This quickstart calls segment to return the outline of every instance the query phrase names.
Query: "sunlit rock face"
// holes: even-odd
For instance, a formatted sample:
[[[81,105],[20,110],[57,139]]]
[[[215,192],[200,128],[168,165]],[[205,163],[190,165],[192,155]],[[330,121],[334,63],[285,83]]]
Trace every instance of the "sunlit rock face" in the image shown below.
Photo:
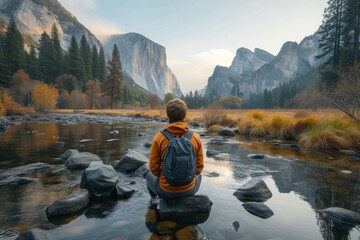
[[[108,58],[110,57],[114,44],[119,48],[121,61],[123,70],[127,72],[135,81],[140,86],[161,98],[163,98],[166,93],[173,93],[173,96],[180,97],[182,93],[177,79],[168,66],[166,60],[166,52],[164,47],[137,33],[129,33],[125,34],[113,35],[103,44]]]
[[[52,26],[55,24],[58,30],[60,37],[61,45],[63,49],[68,49],[72,35],[74,35],[79,42],[83,34],[84,34],[88,41],[91,47],[93,45],[100,47],[101,45],[100,41],[86,28],[69,12],[56,0],[0,0],[0,19],[5,22],[9,22],[10,18],[13,17],[16,23],[18,28],[22,34],[33,39],[33,40],[38,41],[41,35],[44,31],[51,35]]]
[[[247,99],[251,93],[260,94],[266,89],[271,90],[283,83],[288,83],[291,81],[296,81],[318,67],[328,59],[326,56],[322,58],[315,58],[322,53],[319,47],[319,36],[315,34],[304,38],[300,44],[293,42],[288,42],[284,43],[280,51],[276,57],[261,49],[257,49],[253,52],[245,48],[239,48],[230,68],[217,66],[214,71],[213,75],[208,79],[208,83],[205,95],[213,101],[225,96],[232,95]]]

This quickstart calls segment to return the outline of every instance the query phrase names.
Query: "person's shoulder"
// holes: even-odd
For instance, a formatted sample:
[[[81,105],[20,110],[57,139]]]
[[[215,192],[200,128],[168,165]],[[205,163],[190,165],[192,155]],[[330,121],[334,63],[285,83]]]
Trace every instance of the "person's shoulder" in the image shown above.
[[[192,130],[191,131],[193,132],[192,136],[195,140],[196,138],[196,141],[201,142],[201,140],[200,135],[196,132]]]

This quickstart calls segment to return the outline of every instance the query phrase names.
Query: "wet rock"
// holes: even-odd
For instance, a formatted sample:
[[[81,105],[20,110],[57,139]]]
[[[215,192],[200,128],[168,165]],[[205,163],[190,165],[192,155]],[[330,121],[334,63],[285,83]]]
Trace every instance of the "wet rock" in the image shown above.
[[[360,214],[351,210],[346,209],[338,207],[332,207],[324,209],[318,211],[326,218],[332,219],[333,220],[338,223],[350,226],[356,226],[360,225]]]
[[[114,169],[117,171],[128,173],[134,172],[136,170],[140,167],[148,162],[148,158],[144,155],[135,151],[131,151],[133,150],[129,151],[128,151],[125,156],[123,156],[121,160],[115,163]]]
[[[258,159],[262,159],[266,156],[263,154],[248,154],[247,157],[249,158]]]
[[[212,203],[206,195],[197,195],[178,199],[160,199],[158,208],[159,216],[161,220],[172,220],[182,224],[197,224],[205,222],[209,216],[211,209]]]
[[[173,221],[160,221],[156,226],[156,232],[160,234],[158,235],[172,235],[179,227],[177,223]]]
[[[89,167],[84,170],[82,177],[80,187],[88,190],[91,198],[99,198],[110,197],[118,182],[118,177],[116,172],[113,167],[109,165],[105,165],[100,162],[92,162]]]
[[[75,154],[79,154],[79,150],[75,149],[70,149],[66,150],[62,155],[61,153],[60,159],[61,161],[66,162],[66,159],[67,161],[69,157]]]
[[[224,139],[220,138],[213,138],[215,139],[211,139],[210,142],[211,144],[218,145],[224,145],[225,141]]]
[[[145,142],[144,145],[144,147],[150,148],[152,144],[151,142]]]
[[[51,144],[51,147],[54,148],[63,148],[65,146],[65,142],[59,141],[61,142],[55,142]]]
[[[118,130],[114,130],[109,132],[111,134],[115,134],[113,135],[119,134],[119,131]]]
[[[90,163],[95,161],[103,163],[99,156],[96,155],[88,152],[81,152],[81,153],[69,155],[71,156],[66,160],[65,165],[68,169],[83,169],[87,168],[90,164]]]
[[[298,144],[282,144],[283,147],[294,149],[299,149],[300,147],[300,145]]]
[[[5,132],[9,125],[9,123],[8,119],[4,118],[0,118],[0,135],[1,133],[5,133]]]
[[[206,156],[208,157],[212,157],[217,155],[220,153],[218,151],[212,150],[211,149],[206,151]]]
[[[59,199],[56,201],[46,209],[46,213],[48,218],[54,217],[56,216],[72,214],[78,211],[79,211],[88,205],[89,201],[89,194],[88,190],[84,189],[81,189],[77,191],[72,193],[66,197],[61,199]]]
[[[218,133],[220,136],[234,136],[236,135],[235,132],[230,129],[226,128],[222,128],[224,129],[219,130]]]
[[[137,169],[134,173],[134,175],[143,177],[145,178],[147,174],[150,170],[148,164],[145,164],[143,165]]]
[[[146,134],[144,133],[138,133],[137,136],[146,136]]]
[[[175,237],[176,235],[176,239],[180,239],[182,240],[184,239],[189,240],[208,239],[210,239],[209,238],[205,236],[204,232],[197,226],[187,226],[183,228],[176,232]]]
[[[248,212],[256,216],[261,218],[266,219],[274,215],[273,211],[267,206],[263,203],[255,202],[251,202],[247,203],[244,203],[243,206]]]
[[[41,229],[36,228],[28,230],[26,233],[25,233],[16,238],[16,240],[48,240],[49,238],[47,236],[45,231]]]
[[[239,226],[240,228],[240,223],[238,221],[234,221],[232,224],[232,226],[233,226],[235,231],[238,232]]]
[[[125,186],[121,186],[119,182],[116,185],[116,194],[118,199],[127,199],[131,197],[135,192],[135,190]]]
[[[10,185],[17,186],[21,186],[33,183],[38,181],[40,180],[36,178],[20,177],[15,177],[10,183]]]
[[[258,179],[254,178],[256,179],[252,179],[235,191],[233,195],[242,201],[248,201],[263,202],[272,197],[272,193],[263,180]]]
[[[216,177],[220,176],[220,174],[216,172],[211,172],[207,174],[206,175],[206,176],[211,177]]]

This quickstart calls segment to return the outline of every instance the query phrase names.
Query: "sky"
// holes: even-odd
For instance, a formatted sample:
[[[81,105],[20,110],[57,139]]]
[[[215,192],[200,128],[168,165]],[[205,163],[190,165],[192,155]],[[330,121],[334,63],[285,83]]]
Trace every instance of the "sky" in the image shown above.
[[[167,60],[168,65],[178,79],[181,89],[185,93],[191,90],[204,88],[216,65],[229,67],[235,55],[238,48],[245,47],[252,51],[256,48],[261,48],[276,56],[284,43],[288,41],[292,41],[300,43],[303,38],[312,34],[320,27],[323,17],[323,12],[327,4],[327,0],[191,0],[59,0],[60,3],[101,40],[112,34],[135,32],[143,35],[166,48]]]

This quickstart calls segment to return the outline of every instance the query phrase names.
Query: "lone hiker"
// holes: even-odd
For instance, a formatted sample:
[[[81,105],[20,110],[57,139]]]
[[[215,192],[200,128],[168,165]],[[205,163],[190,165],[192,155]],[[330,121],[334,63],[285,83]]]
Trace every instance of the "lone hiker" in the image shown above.
[[[201,175],[204,165],[202,143],[198,134],[189,130],[189,125],[184,122],[188,110],[185,102],[177,98],[168,102],[166,110],[169,122],[163,131],[156,133],[152,141],[149,164],[150,172],[146,175],[147,186],[152,199],[157,195],[162,198],[181,198],[195,195],[200,186],[202,177]]]

